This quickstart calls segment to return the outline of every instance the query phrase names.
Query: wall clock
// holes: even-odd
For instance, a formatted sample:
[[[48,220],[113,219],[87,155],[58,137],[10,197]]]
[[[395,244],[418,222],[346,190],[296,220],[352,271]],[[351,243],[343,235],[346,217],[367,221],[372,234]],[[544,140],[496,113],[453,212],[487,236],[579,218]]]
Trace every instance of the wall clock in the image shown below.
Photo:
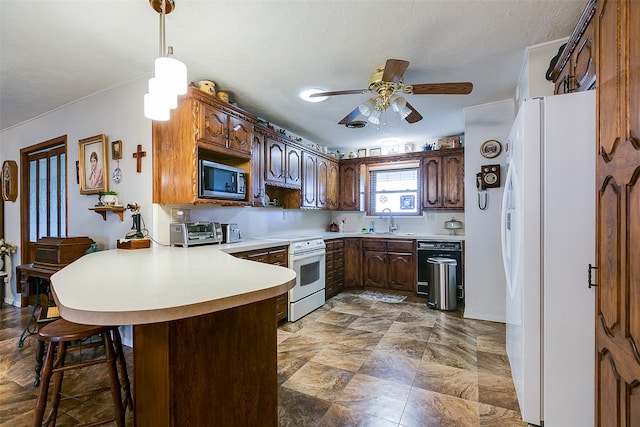
[[[8,201],[15,201],[17,197],[18,189],[18,170],[17,163],[12,160],[8,160],[3,163],[2,172],[2,194],[3,200]]]

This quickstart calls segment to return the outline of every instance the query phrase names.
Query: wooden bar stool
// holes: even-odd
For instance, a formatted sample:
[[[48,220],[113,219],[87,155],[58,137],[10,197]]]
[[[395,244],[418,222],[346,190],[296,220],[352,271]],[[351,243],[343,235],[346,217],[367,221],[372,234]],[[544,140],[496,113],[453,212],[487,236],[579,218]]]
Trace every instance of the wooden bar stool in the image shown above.
[[[117,426],[125,426],[125,407],[122,402],[121,388],[125,390],[126,407],[130,405],[132,401],[120,337],[116,327],[102,326],[92,326],[73,323],[63,319],[58,319],[44,326],[38,333],[38,338],[46,344],[46,351],[41,381],[37,396],[33,426],[55,425],[58,409],[60,403],[63,378],[65,371],[79,369],[103,363],[107,365],[110,381],[110,386],[97,389],[71,397],[85,396],[110,390],[114,409],[114,417],[109,419],[90,424],[97,425],[114,421]],[[84,340],[97,335],[101,337],[104,348],[104,356],[89,360],[65,364],[65,359],[68,344],[80,340]],[[44,418],[50,381],[53,376],[54,381],[51,399],[51,408],[45,420]],[[121,376],[126,378],[119,378],[118,371],[118,365],[120,365]],[[114,332],[115,340],[110,336]]]

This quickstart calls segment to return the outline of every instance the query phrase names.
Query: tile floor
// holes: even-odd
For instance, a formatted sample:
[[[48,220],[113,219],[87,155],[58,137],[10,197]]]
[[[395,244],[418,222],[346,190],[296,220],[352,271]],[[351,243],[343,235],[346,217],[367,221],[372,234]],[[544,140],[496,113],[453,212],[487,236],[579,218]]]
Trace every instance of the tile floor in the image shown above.
[[[387,303],[360,298],[357,292],[343,292],[327,302],[325,306],[295,323],[285,323],[278,330],[279,426],[361,426],[365,427],[402,426],[412,427],[445,426],[526,427],[520,418],[508,362],[504,348],[505,334],[504,324],[463,319],[460,312],[440,312],[427,309],[423,298],[409,297],[402,303]],[[30,315],[30,309],[5,306],[0,310],[0,426],[31,426],[36,389],[32,384],[36,342],[34,337],[28,338],[22,349],[16,346],[20,334]],[[71,426],[90,421],[110,410],[109,395],[96,400],[71,401],[62,405],[57,426]],[[89,381],[106,383],[107,376],[98,371],[77,375],[65,375],[65,386],[82,389]],[[125,347],[131,377],[132,351]],[[133,425],[131,412],[127,412],[127,425]]]

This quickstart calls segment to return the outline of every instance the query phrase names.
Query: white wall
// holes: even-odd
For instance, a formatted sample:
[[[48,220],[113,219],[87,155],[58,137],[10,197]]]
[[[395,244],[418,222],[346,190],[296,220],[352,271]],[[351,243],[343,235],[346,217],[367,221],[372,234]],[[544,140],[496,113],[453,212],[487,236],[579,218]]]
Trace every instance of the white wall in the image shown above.
[[[510,129],[514,119],[514,99],[471,107],[464,109],[465,121],[465,238],[465,317],[485,320],[505,322],[505,278],[502,263],[502,256],[500,238],[500,210],[506,171],[505,166],[505,146]],[[488,202],[486,211],[478,208],[478,193],[475,182],[475,175],[483,164],[501,164],[501,188],[487,189]],[[502,145],[502,153],[495,158],[488,159],[481,156],[479,149],[481,144],[488,139],[498,140]]]
[[[20,163],[20,149],[40,143],[63,135],[67,135],[67,190],[68,236],[88,236],[98,243],[100,249],[115,248],[117,239],[124,236],[131,226],[130,212],[125,212],[123,222],[114,214],[108,214],[106,221],[99,215],[87,209],[97,204],[97,195],[80,195],[76,177],[76,162],[78,158],[78,140],[100,134],[106,134],[109,154],[111,141],[119,140],[123,142],[123,158],[119,161],[122,173],[122,182],[116,185],[110,177],[117,161],[108,160],[109,189],[117,191],[122,204],[135,202],[141,205],[143,217],[150,219],[152,214],[151,195],[152,186],[151,121],[144,118],[142,98],[147,89],[147,79],[139,79],[74,102],[26,122],[4,130],[0,134],[0,161],[11,159]],[[5,202],[5,239],[16,244],[20,241],[20,212],[18,199],[14,202]],[[20,299],[15,290],[15,277],[11,277],[11,284],[5,287],[5,302],[19,306]],[[139,143],[147,154],[143,161],[142,173],[136,173],[136,160],[131,156]],[[16,253],[12,258],[13,266],[21,264],[20,254]]]

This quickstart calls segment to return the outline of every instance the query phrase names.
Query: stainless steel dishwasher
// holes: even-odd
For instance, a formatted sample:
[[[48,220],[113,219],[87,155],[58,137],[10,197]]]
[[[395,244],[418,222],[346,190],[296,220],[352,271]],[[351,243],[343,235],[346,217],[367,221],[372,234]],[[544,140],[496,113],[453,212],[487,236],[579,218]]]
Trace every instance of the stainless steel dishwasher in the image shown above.
[[[461,241],[417,241],[417,278],[418,276],[417,291],[417,295],[428,295],[429,291],[429,285],[427,275],[427,259],[435,257],[439,257],[455,259],[457,263],[456,271],[457,299],[464,299],[463,256],[463,246]]]

